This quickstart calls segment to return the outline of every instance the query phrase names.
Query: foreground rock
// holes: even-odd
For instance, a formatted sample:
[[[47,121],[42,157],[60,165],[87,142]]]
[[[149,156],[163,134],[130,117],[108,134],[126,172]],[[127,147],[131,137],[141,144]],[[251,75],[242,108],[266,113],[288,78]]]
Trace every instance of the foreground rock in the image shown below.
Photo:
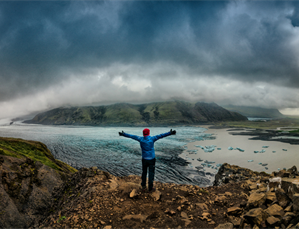
[[[227,209],[234,206],[239,206],[239,202],[246,201],[246,195],[240,194],[247,191],[241,187],[238,183],[225,185],[218,187],[200,188],[199,186],[170,184],[157,182],[154,183],[157,191],[153,193],[143,192],[140,186],[140,176],[117,177],[96,168],[83,168],[75,174],[57,190],[54,194],[52,206],[48,212],[46,218],[33,226],[38,227],[68,227],[72,228],[77,227],[85,227],[90,228],[111,226],[113,228],[144,228],[155,227],[153,228],[179,227],[213,228],[218,225],[227,222]]]
[[[115,228],[175,228],[294,228],[299,226],[299,213],[295,210],[297,205],[293,200],[297,200],[294,196],[299,195],[289,188],[287,193],[277,180],[296,179],[297,172],[282,171],[277,174],[258,173],[236,166],[225,164],[221,167],[218,179],[219,186],[204,188],[198,186],[169,184],[155,182],[154,184],[157,189],[155,193],[142,192],[140,185],[140,176],[117,177],[96,168],[82,169],[55,191],[51,209],[45,214],[45,218],[34,225],[36,227],[51,227],[58,228],[62,227]]]
[[[254,172],[240,167],[227,164],[224,164],[219,170],[214,183],[215,185],[232,184],[238,183],[247,191],[242,195],[248,195],[246,203],[240,205],[241,209],[237,210],[244,212],[238,217],[240,224],[234,224],[234,227],[247,228],[299,228],[299,205],[298,196],[299,198],[298,188],[299,174],[295,166],[286,171],[284,170],[270,174]],[[236,217],[231,217],[233,211],[228,208],[228,221],[233,223]],[[224,224],[219,226],[219,228],[224,227]]]
[[[44,212],[49,208],[52,198],[52,193],[55,187],[60,186],[67,177],[67,174],[57,172],[57,171],[39,162],[35,162],[28,158],[20,158],[22,159],[6,156],[0,156],[0,228],[20,228],[29,227],[35,220],[39,220],[44,216]]]
[[[76,170],[62,162],[54,159],[54,157],[43,143],[32,141],[27,141],[22,139],[0,138],[0,228],[26,228],[33,224],[36,220],[40,220],[44,216],[45,212],[51,205],[53,190],[58,187]],[[41,161],[49,165],[48,166],[40,162]]]

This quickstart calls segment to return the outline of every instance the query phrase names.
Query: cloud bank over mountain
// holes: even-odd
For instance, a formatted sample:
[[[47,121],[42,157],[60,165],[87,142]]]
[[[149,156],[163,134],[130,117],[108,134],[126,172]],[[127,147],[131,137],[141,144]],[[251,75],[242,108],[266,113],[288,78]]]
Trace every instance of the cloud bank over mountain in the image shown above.
[[[0,117],[8,117],[65,105],[82,105],[121,102],[141,103],[156,101],[163,101],[175,98],[194,101],[200,101],[283,109],[299,107],[299,73],[299,1],[188,1],[79,1],[14,1],[0,3]]]

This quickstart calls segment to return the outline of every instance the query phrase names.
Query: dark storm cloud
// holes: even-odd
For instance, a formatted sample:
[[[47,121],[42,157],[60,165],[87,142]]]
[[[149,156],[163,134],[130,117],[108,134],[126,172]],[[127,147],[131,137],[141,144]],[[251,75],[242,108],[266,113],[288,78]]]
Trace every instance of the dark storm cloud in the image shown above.
[[[0,101],[7,101],[31,94],[39,93],[51,87],[56,87],[63,83],[84,77],[88,80],[93,80],[102,69],[120,65],[128,65],[141,66],[142,70],[134,72],[120,70],[108,71],[105,82],[111,82],[121,75],[125,79],[135,81],[144,77],[157,87],[151,90],[157,93],[162,86],[161,79],[168,79],[172,77],[183,84],[186,78],[191,79],[222,77],[240,82],[262,82],[289,87],[299,87],[298,75],[299,47],[298,16],[299,2],[269,1],[218,1],[114,1],[48,1],[44,2],[34,1],[0,2]],[[168,64],[168,68],[160,68],[152,73],[150,67],[159,64]],[[123,98],[123,94],[118,94],[119,98]]]

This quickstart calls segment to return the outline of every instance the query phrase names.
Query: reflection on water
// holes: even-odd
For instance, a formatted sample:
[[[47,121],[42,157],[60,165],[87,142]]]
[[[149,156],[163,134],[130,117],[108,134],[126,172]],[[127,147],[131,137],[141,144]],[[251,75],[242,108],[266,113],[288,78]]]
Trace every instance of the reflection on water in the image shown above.
[[[129,127],[122,128],[110,127],[81,127],[59,126],[26,125],[19,122],[9,126],[0,126],[0,136],[26,139],[40,141],[46,144],[51,151],[55,158],[65,162],[76,168],[96,166],[100,169],[109,172],[114,175],[123,176],[132,174],[141,175],[141,152],[139,142],[119,136],[118,132],[122,130],[130,134],[141,135],[143,128]],[[177,156],[183,152],[185,143],[204,140],[211,138],[211,134],[204,134],[205,129],[197,127],[177,127],[177,135],[171,136],[160,140],[155,143],[156,155],[157,160],[156,167],[156,180],[163,182],[172,182],[182,184],[186,183],[204,186],[210,185],[210,180],[195,170],[187,166],[189,162]],[[170,128],[153,127],[151,130],[151,135],[168,132]]]

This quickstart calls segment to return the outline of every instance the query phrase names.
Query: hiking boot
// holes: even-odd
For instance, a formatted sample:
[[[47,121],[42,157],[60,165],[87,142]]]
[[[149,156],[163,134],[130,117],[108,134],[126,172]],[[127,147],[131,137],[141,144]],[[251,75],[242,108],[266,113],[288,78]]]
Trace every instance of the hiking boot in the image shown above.
[[[142,192],[145,192],[146,190],[146,186],[142,186]]]
[[[149,193],[155,192],[156,190],[157,189],[153,187],[150,191],[149,189]]]

